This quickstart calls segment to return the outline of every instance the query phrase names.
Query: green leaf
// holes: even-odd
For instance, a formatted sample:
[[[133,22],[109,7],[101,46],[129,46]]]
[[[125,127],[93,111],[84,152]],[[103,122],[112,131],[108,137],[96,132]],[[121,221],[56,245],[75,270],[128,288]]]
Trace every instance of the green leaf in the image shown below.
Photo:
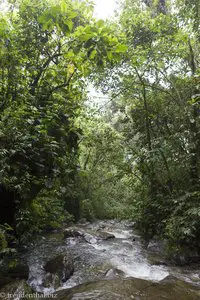
[[[83,34],[79,36],[78,37],[81,42],[85,42],[92,38],[93,38],[93,34]]]
[[[97,53],[97,50],[95,49],[91,52],[90,57],[90,59],[94,59]]]
[[[70,11],[69,13],[69,17],[72,19],[76,18],[78,15],[78,13],[74,11]]]
[[[67,4],[65,1],[62,1],[61,4],[61,9],[62,13],[65,12],[67,12],[67,7],[68,9]]]
[[[123,44],[119,44],[119,46],[118,44],[115,50],[116,53],[122,53],[126,52],[128,48],[127,47],[127,46]]]
[[[105,21],[101,19],[99,20],[98,20],[96,24],[97,24],[98,27],[103,27],[105,25]]]
[[[64,56],[66,58],[70,58],[74,57],[74,52],[72,51],[67,52]]]
[[[107,51],[107,55],[109,60],[111,61],[113,59],[113,55],[111,51]]]
[[[72,21],[69,19],[68,19],[64,21],[64,23],[68,28],[70,33],[72,31],[73,27],[73,21]]]

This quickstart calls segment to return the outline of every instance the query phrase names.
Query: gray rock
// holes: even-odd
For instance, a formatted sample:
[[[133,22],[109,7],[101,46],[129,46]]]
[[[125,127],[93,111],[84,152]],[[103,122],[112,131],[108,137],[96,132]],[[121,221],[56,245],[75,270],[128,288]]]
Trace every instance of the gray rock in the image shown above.
[[[115,220],[111,220],[110,223],[111,224],[113,225],[117,222]]]
[[[163,241],[157,240],[152,240],[148,243],[147,250],[157,253],[161,253],[164,252],[164,245]]]
[[[169,275],[167,276],[162,280],[160,281],[163,283],[174,283],[179,280],[174,276],[173,275]]]
[[[166,261],[162,260],[155,260],[155,262],[154,260],[152,264],[158,266],[167,266],[168,265]]]
[[[125,273],[123,271],[116,268],[112,268],[108,270],[107,269],[105,276],[106,278],[110,279],[121,278],[125,277]]]
[[[100,227],[96,230],[100,230],[105,228],[106,227],[104,223],[100,223],[99,226]]]
[[[153,282],[145,280],[133,278],[125,279],[119,279],[109,280],[95,281],[90,283],[86,283],[78,286],[71,289],[61,290],[56,292],[56,300],[79,300],[83,299],[92,300],[128,300],[132,299],[139,300],[178,300],[176,299],[185,300],[197,300],[200,296],[200,292],[199,288],[193,286],[187,283],[181,281],[169,282],[165,283],[161,282]]]
[[[77,237],[83,237],[83,233],[80,231],[74,228],[68,228],[70,229],[66,229],[64,232],[64,238]]]
[[[54,289],[56,289],[60,287],[60,279],[58,274],[47,273],[42,283],[45,288],[51,288],[53,285]]]
[[[97,238],[94,236],[90,234],[86,233],[85,232],[84,237],[85,241],[91,244],[96,244],[97,242]]]
[[[74,265],[72,257],[68,254],[61,254],[54,257],[48,261],[44,267],[44,269],[45,271],[53,274],[57,274],[60,280],[60,281],[64,282],[68,280],[73,273],[74,271]]]
[[[113,239],[115,238],[115,235],[114,234],[102,231],[98,233],[98,237],[99,237],[104,240]]]
[[[89,223],[86,218],[81,218],[78,222],[78,224],[83,225],[84,225],[84,226],[89,224]]]

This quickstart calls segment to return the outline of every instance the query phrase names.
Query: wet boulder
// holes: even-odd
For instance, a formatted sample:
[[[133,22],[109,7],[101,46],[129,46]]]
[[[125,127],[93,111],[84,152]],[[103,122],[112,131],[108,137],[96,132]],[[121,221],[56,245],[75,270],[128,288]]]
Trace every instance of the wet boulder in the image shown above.
[[[64,232],[64,236],[65,240],[66,238],[77,237],[75,238],[79,237],[83,237],[83,233],[77,229],[75,228],[68,228],[70,229],[65,229]]]
[[[106,225],[102,222],[98,224],[97,232],[98,231],[106,228]]]
[[[112,268],[108,270],[107,270],[105,274],[105,277],[108,279],[122,278],[125,277],[125,273],[123,271],[116,268]]]
[[[167,275],[164,279],[161,280],[162,283],[167,283],[165,284],[170,283],[174,283],[179,280],[174,276],[170,274],[171,275]]]
[[[90,244],[96,244],[97,242],[97,238],[94,236],[88,233],[85,233],[84,236],[85,241]]]
[[[57,274],[58,277],[60,281],[64,282],[68,280],[73,273],[74,271],[74,263],[72,258],[71,255],[67,254],[59,254],[51,259],[45,264],[44,269],[47,273],[56,274]]]
[[[103,231],[102,231],[98,233],[98,237],[99,237],[104,240],[114,239],[115,237],[115,235],[111,233]]]
[[[147,246],[147,250],[152,251],[150,252],[160,253],[164,253],[165,249],[165,245],[163,241],[155,239],[154,239],[150,241],[149,242]]]
[[[169,264],[167,262],[163,260],[151,259],[151,264],[157,266],[166,266]]]
[[[55,274],[50,273],[46,273],[46,277],[45,275],[42,282],[43,287],[46,288],[51,288],[53,287],[55,289],[59,288],[61,284],[60,280],[59,275],[55,273]]]
[[[62,290],[56,292],[56,300],[78,300],[82,299],[101,300],[128,300],[132,299],[139,300],[153,300],[157,299],[162,300],[175,300],[179,299],[184,300],[195,300],[200,299],[200,289],[182,281],[178,281],[166,283],[158,282],[153,282],[146,280],[134,278],[128,278],[126,279],[116,279],[96,281],[88,283],[86,283],[70,289]]]
[[[85,226],[90,224],[90,222],[88,222],[86,218],[82,218],[78,221],[78,225]]]

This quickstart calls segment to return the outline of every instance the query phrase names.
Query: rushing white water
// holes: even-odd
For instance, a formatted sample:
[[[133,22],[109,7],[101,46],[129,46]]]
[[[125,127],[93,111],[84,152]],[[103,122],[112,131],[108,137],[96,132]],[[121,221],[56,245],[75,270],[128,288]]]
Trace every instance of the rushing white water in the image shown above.
[[[134,239],[134,241],[131,239],[133,236],[132,230],[113,229],[107,232],[114,234],[116,238],[111,242],[101,243],[92,245],[96,250],[103,251],[105,257],[106,253],[110,262],[113,267],[118,269],[124,272],[125,277],[133,277],[145,279],[149,279],[155,281],[159,281],[163,279],[170,274],[169,273],[168,268],[163,266],[153,266],[149,264],[143,253],[141,244]]]
[[[133,236],[133,232],[132,234],[131,230],[115,229],[111,231],[108,231],[108,233],[110,233],[114,234],[115,237],[121,239],[128,239],[132,237]]]
[[[125,260],[121,259],[113,258],[111,261],[113,265],[117,268],[121,270],[125,273],[126,277],[132,277],[145,279],[149,279],[153,281],[159,281],[163,279],[167,276],[169,275],[169,274],[168,270],[167,270],[161,266],[152,266],[145,262],[136,262],[129,258]]]
[[[66,239],[60,238],[55,235],[46,238],[37,243],[29,253],[26,258],[30,268],[29,283],[36,291],[51,293],[57,289],[69,288],[82,283],[107,278],[108,270],[118,270],[123,277],[132,277],[156,281],[160,281],[169,275],[173,275],[185,281],[192,282],[200,282],[199,273],[188,269],[151,264],[149,260],[149,251],[143,248],[140,237],[130,228],[126,222],[102,221],[93,224],[77,225],[76,229],[83,233],[83,237],[70,237]],[[74,273],[67,282],[59,284],[61,286],[53,286],[46,280],[47,276],[43,267],[45,263],[52,254],[61,253],[70,253],[72,254],[75,264],[75,269]],[[114,234],[115,238],[106,240],[101,239],[98,234],[102,232]]]

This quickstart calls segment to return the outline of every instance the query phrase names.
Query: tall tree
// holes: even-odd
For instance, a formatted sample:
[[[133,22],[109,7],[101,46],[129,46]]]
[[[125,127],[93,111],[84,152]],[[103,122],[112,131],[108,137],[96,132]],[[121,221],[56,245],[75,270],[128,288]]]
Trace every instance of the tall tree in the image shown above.
[[[23,223],[27,209],[33,210],[33,203],[37,214],[41,209],[44,199],[51,194],[51,199],[58,197],[64,199],[66,209],[78,217],[79,203],[76,180],[78,180],[78,141],[81,134],[80,129],[74,124],[86,96],[86,88],[88,78],[108,65],[117,61],[120,56],[120,44],[112,29],[102,21],[96,21],[93,17],[93,9],[90,2],[68,1],[59,0],[55,3],[51,1],[27,0],[8,1],[8,11],[0,16],[0,107],[1,113],[0,126],[1,144],[0,155],[1,173],[0,177],[1,191],[1,222],[7,222],[16,223],[15,218]],[[57,201],[50,200],[50,206]]]

